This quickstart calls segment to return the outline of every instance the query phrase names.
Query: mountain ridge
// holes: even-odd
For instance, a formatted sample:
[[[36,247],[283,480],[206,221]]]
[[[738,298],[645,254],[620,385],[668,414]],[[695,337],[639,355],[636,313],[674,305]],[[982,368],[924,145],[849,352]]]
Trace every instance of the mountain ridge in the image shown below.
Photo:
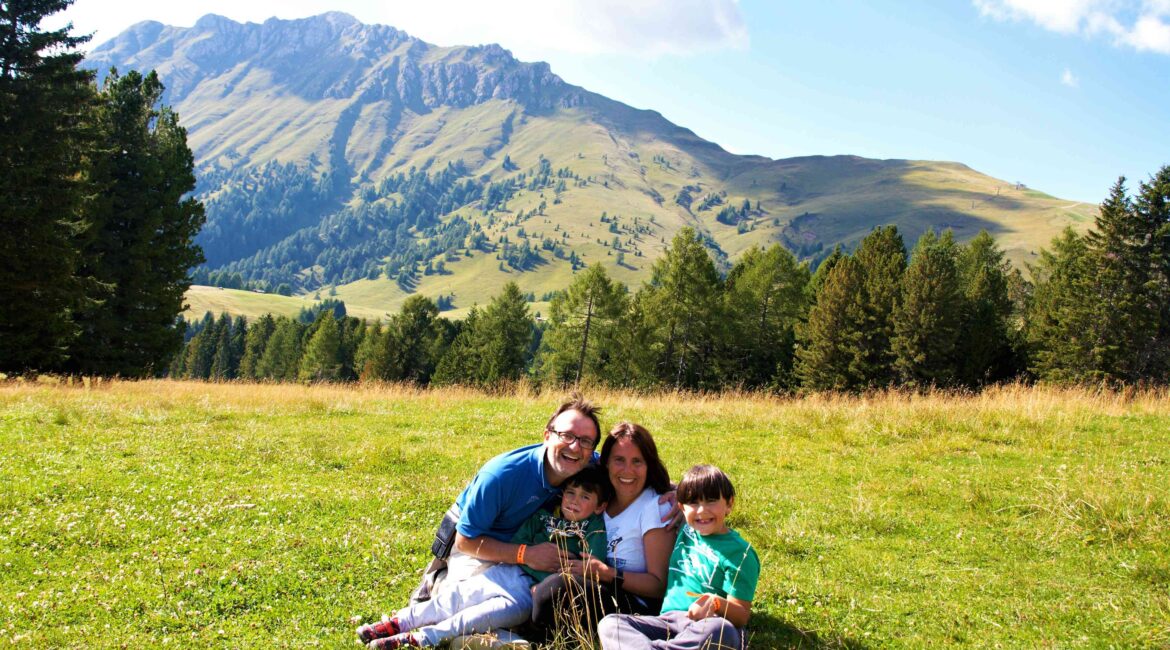
[[[199,237],[212,267],[273,288],[282,282],[308,294],[328,285],[340,296],[393,305],[414,290],[433,296],[455,294],[455,305],[466,308],[512,279],[537,295],[565,286],[580,263],[603,262],[620,281],[633,285],[647,278],[650,264],[676,230],[689,225],[703,233],[717,259],[732,259],[749,246],[779,242],[814,260],[837,244],[851,245],[877,224],[896,223],[910,243],[927,227],[953,227],[961,240],[988,228],[1017,263],[1025,261],[1063,227],[1090,222],[1095,206],[1067,202],[980,174],[959,162],[868,159],[846,155],[776,159],[732,154],[652,110],[632,107],[563,81],[545,62],[520,62],[499,45],[437,47],[386,25],[364,25],[348,14],[333,12],[310,18],[241,24],[209,13],[189,29],[142,22],[94,49],[86,64],[101,71],[110,67],[159,70],[195,152],[200,196],[208,206],[208,225]],[[443,175],[446,168],[462,171],[432,188],[448,200],[437,202],[400,192]],[[512,247],[535,249],[541,270],[527,269]],[[427,272],[443,260],[445,274]]]

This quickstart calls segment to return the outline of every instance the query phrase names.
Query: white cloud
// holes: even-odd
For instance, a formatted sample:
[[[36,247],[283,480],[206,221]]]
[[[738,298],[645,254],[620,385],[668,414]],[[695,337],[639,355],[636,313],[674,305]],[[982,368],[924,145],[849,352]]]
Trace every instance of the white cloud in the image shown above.
[[[1110,36],[1116,45],[1132,47],[1136,50],[1170,54],[1170,0],[973,0],[974,5],[984,16],[1003,21],[1031,21],[1045,29],[1064,34],[1073,34],[1090,37],[1101,35]]]
[[[203,0],[197,3],[161,3],[154,0],[78,0],[62,15],[75,23],[76,32],[96,31],[95,44],[110,39],[130,25],[143,20],[155,20],[175,26],[190,26],[203,14],[216,13],[238,21],[261,22],[270,17],[300,18],[330,11],[348,12],[363,22],[387,24],[439,45],[498,43],[521,54],[545,51],[592,54],[681,55],[730,48],[746,48],[750,39],[738,0],[496,0],[488,3],[481,0],[275,0]]]
[[[1066,68],[1061,75],[1061,83],[1066,86],[1071,88],[1075,88],[1079,87],[1079,80],[1070,69]]]

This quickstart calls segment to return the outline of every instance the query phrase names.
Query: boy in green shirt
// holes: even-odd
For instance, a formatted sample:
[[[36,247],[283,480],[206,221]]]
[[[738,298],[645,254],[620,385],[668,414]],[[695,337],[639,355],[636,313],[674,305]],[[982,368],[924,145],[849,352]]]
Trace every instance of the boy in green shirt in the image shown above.
[[[747,541],[726,526],[725,519],[734,505],[734,489],[728,476],[713,465],[699,465],[688,470],[678,485],[677,494],[687,523],[680,532],[670,559],[665,598],[660,616],[609,615],[600,622],[599,634],[604,650],[634,650],[638,649],[675,650],[709,649],[738,650],[746,646],[745,632],[760,571],[759,557]]]

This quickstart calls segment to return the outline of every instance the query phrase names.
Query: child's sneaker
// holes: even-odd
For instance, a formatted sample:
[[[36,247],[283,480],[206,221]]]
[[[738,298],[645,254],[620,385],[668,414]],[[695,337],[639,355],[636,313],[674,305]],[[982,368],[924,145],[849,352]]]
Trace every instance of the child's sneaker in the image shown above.
[[[356,632],[362,642],[367,644],[374,640],[399,634],[401,630],[398,619],[396,618],[385,619],[380,622],[363,625],[357,628]]]
[[[369,647],[378,650],[388,650],[407,647],[419,647],[420,645],[413,635],[409,633],[400,633],[391,636],[374,640],[369,645]]]

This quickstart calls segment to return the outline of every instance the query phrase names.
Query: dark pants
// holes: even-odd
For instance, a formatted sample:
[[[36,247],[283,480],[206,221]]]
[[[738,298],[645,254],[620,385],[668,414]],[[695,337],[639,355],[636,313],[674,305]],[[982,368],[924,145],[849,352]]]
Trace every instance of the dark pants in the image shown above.
[[[571,635],[583,632],[590,638],[602,618],[611,613],[657,614],[661,607],[661,599],[643,599],[619,589],[614,590],[612,583],[598,583],[592,580],[586,581],[579,576],[567,576],[563,574],[554,574],[535,585],[533,597],[532,623],[547,634],[559,629]]]
[[[655,616],[610,615],[603,619],[597,629],[603,650],[741,650],[743,646],[744,632],[722,617],[716,616],[693,622],[684,611],[672,611]]]

